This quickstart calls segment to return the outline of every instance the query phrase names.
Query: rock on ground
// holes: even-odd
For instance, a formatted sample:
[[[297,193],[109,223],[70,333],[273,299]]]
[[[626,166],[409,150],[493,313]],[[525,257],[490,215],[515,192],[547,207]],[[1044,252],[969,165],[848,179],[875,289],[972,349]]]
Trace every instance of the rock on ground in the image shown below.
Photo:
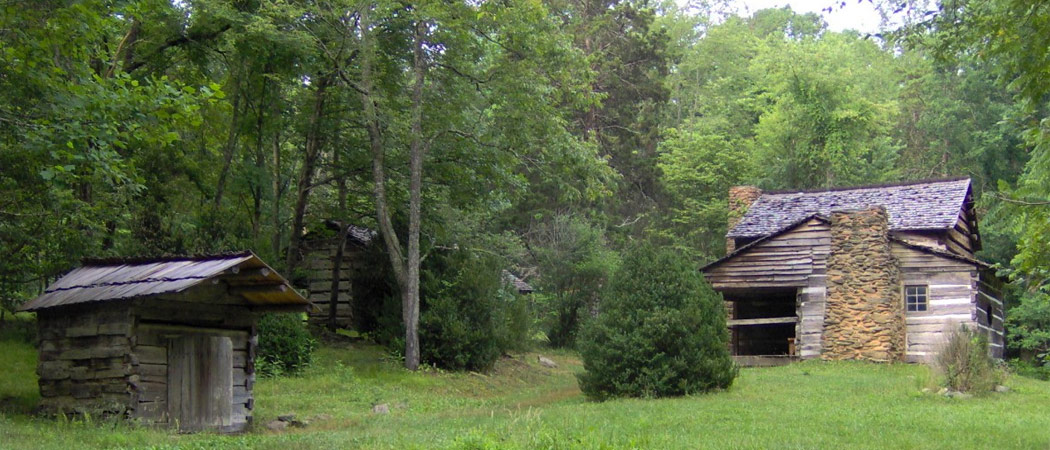
[[[279,431],[283,430],[288,427],[288,422],[283,421],[279,420],[274,420],[270,422],[265,426],[270,430],[275,431]]]
[[[378,404],[374,406],[373,405],[372,412],[375,414],[387,414],[390,412],[389,407],[388,405],[384,403],[385,404]]]
[[[538,360],[540,364],[541,365],[548,368],[556,368],[558,367],[556,363],[552,360],[542,356],[538,356]]]

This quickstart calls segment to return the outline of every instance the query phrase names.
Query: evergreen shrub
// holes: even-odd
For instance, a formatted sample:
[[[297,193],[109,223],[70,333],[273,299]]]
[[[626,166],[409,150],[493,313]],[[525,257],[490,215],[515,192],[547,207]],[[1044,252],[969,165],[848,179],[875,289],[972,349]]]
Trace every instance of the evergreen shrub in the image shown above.
[[[729,387],[739,371],[728,353],[728,336],[723,298],[709,286],[691,261],[670,249],[658,249],[646,243],[629,251],[605,292],[598,316],[584,325],[579,343],[585,371],[578,375],[580,387],[587,396],[597,399],[619,396],[644,397],[679,396]]]
[[[311,336],[304,322],[301,314],[265,314],[258,323],[258,342],[256,362],[258,372],[261,376],[268,377],[284,375],[296,375],[309,366],[312,359],[312,355],[317,346],[317,341]]]

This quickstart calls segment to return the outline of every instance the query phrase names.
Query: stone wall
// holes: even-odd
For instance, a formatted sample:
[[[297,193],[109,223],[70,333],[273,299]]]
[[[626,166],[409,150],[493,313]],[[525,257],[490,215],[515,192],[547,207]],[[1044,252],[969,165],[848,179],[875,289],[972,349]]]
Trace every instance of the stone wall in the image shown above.
[[[905,352],[905,327],[899,265],[891,251],[886,210],[882,206],[860,211],[833,212],[831,216],[831,249],[827,264],[827,301],[822,342],[822,359],[851,359],[887,362],[902,360]]]
[[[727,232],[733,228],[741,219],[751,205],[762,195],[762,190],[754,186],[734,186],[729,189],[728,194],[728,207]],[[732,238],[726,238],[726,254],[732,253],[735,249],[735,240]]]

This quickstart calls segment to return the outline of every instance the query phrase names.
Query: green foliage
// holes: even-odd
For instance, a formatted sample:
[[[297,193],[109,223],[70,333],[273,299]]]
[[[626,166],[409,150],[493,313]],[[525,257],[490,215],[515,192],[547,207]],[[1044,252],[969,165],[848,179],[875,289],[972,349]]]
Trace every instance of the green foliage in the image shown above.
[[[574,347],[580,324],[598,308],[598,294],[618,264],[618,254],[608,248],[603,231],[579,218],[568,215],[558,215],[537,226],[529,236],[530,247],[541,275],[538,285],[546,300],[545,316],[550,322],[548,336],[551,345],[557,347]]]
[[[668,129],[665,140],[661,143],[658,167],[662,174],[661,180],[672,201],[665,228],[657,233],[676,248],[686,253],[695,254],[707,259],[715,259],[723,253],[728,211],[726,197],[729,188],[751,178],[756,170],[742,140],[733,140],[716,132],[706,133],[698,125],[687,124],[681,129]]]
[[[300,314],[265,314],[258,323],[258,342],[256,362],[258,372],[261,376],[268,377],[287,375],[296,375],[300,373],[311,364],[313,353],[317,346],[317,342],[310,334],[306,327]]]
[[[989,354],[988,340],[985,334],[963,326],[950,332],[944,345],[935,356],[934,365],[943,377],[944,386],[952,391],[981,393],[990,392],[1003,382],[1005,374],[996,364]]]
[[[432,254],[421,280],[421,295],[423,299],[420,323],[420,339],[423,361],[443,368],[455,370],[488,370],[502,354],[507,340],[500,336],[505,330],[499,313],[504,309],[501,304],[511,298],[502,287],[499,261],[493,258],[463,250]]]
[[[1037,292],[1024,294],[1020,299],[1020,303],[1011,307],[1005,324],[1007,332],[1007,342],[1010,349],[1037,356],[1037,364],[1045,363],[1050,364],[1050,358],[1046,358],[1050,351],[1050,295],[1044,292]]]
[[[690,260],[669,249],[657,249],[647,244],[632,249],[624,258],[623,265],[605,292],[601,311],[596,319],[586,324],[579,345],[585,371],[578,376],[581,390],[590,397],[600,399],[617,396],[659,397],[684,395],[726,388],[731,385],[738,371],[728,352],[728,338],[722,297],[707,284]]]

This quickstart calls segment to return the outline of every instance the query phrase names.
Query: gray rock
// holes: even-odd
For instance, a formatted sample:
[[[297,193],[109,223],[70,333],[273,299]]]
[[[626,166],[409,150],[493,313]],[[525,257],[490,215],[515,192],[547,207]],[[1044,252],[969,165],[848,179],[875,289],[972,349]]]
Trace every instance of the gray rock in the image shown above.
[[[373,405],[372,412],[375,414],[387,414],[391,411],[390,410],[388,405],[384,403],[385,404],[378,404],[374,406]]]
[[[279,420],[274,420],[270,422],[265,426],[270,430],[275,431],[279,431],[283,430],[288,427],[288,422],[283,421]]]
[[[947,388],[943,388],[938,391],[939,396],[940,395],[946,395],[950,392],[949,391]]]
[[[994,390],[998,393],[1006,393],[1010,391],[1010,388],[1006,386],[1002,385],[997,385]]]
[[[540,364],[541,365],[548,368],[556,368],[558,367],[556,363],[552,360],[542,356],[538,356],[538,360]]]
[[[307,427],[309,425],[309,421],[307,420],[293,419],[293,420],[289,422],[292,427],[303,428]]]
[[[295,420],[295,415],[293,414],[287,414],[283,415],[279,415],[276,419],[282,422],[291,422]]]
[[[971,398],[974,396],[968,393],[956,391],[950,391],[943,395],[947,396],[945,397],[960,399],[966,399]]]

